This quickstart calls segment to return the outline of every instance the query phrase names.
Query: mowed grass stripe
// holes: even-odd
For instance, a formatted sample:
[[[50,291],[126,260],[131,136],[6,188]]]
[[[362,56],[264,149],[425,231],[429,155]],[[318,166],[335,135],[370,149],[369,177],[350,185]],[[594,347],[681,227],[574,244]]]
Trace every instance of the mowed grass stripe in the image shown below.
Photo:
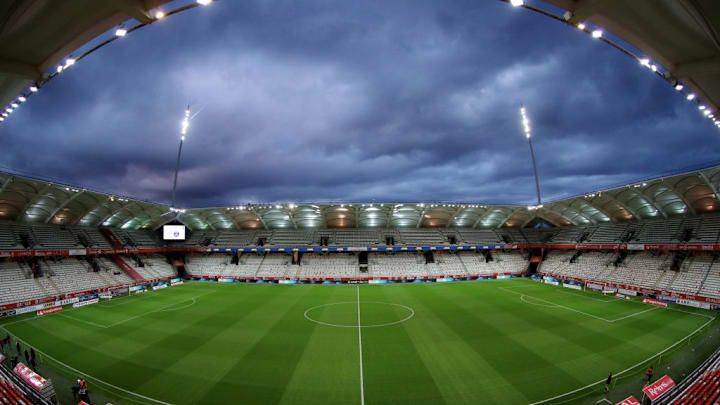
[[[313,294],[328,297],[332,290],[315,290],[307,288],[268,286],[277,288],[288,301],[285,309],[268,313],[268,318],[263,326],[266,331],[260,339],[254,343],[242,357],[235,359],[235,363],[198,403],[226,403],[230,400],[235,403],[250,404],[275,404],[279,403],[299,361],[307,346],[314,328],[319,325],[305,321],[301,315],[311,300],[301,300],[305,295]]]
[[[315,324],[310,338],[279,403],[284,404],[311,404],[319,402],[320,397],[324,403],[356,405],[360,403],[359,370],[359,363],[357,341],[358,337],[356,328],[342,328]],[[324,298],[325,302],[315,301],[302,310],[321,304],[339,302],[348,302],[356,298],[354,286],[339,285],[335,286],[321,286],[332,294]],[[356,306],[348,304],[344,319],[337,319],[343,322],[356,322]],[[326,320],[328,311],[335,308],[331,306],[325,306],[312,311],[312,315],[318,319]],[[302,286],[302,288],[314,288],[311,286]]]
[[[188,283],[184,286],[128,297],[26,321],[22,317],[4,322],[12,332],[54,357],[93,376],[132,391],[175,404],[237,403],[250,404],[360,404],[357,327],[342,328],[320,325],[303,318],[307,308],[345,301],[348,305],[323,306],[313,310],[312,316],[320,321],[352,325],[357,323],[356,286],[324,285],[291,286],[211,283]],[[651,356],[688,335],[709,319],[694,312],[661,309],[639,313],[653,307],[636,302],[612,301],[602,295],[571,291],[520,279],[443,284],[360,286],[363,325],[383,323],[408,316],[407,309],[372,302],[383,302],[406,305],[415,310],[415,317],[396,325],[362,329],[366,404],[412,403],[417,404],[527,403],[548,398],[605,378],[607,371],[620,371]],[[592,317],[564,308],[534,305],[519,300],[523,293],[535,297],[534,303],[555,303],[598,316]],[[58,314],[115,327],[93,326]],[[630,314],[638,315],[610,323],[597,318],[615,319]],[[500,288],[523,292],[516,295]]]
[[[401,404],[445,404],[445,400],[432,375],[427,364],[420,355],[419,351],[404,324],[373,328],[363,328],[363,354],[366,404],[380,404],[384,403]],[[395,303],[411,306],[404,302],[399,302],[395,296],[382,286],[363,286],[360,290],[361,302],[372,302],[377,301]],[[382,306],[377,308],[384,313],[375,316],[366,310],[362,315],[361,324],[368,325],[384,323],[388,320],[387,313],[395,315],[394,319],[398,320],[406,317],[408,312],[399,307],[389,306]],[[417,322],[414,317],[406,322]]]
[[[415,309],[415,317],[400,325],[404,328],[414,347],[434,381],[446,404],[509,403],[523,402],[524,397],[517,394],[509,381],[501,374],[497,374],[492,366],[485,361],[484,357],[478,354],[477,344],[471,344],[440,320],[436,312],[432,311],[427,304],[436,305],[420,290],[440,286],[420,285],[412,287],[419,289],[421,300],[408,288],[397,289],[378,287],[370,288],[374,293],[385,296],[385,300],[390,300],[410,306]],[[410,370],[402,372],[409,378],[413,377]],[[419,403],[433,403],[420,400]]]

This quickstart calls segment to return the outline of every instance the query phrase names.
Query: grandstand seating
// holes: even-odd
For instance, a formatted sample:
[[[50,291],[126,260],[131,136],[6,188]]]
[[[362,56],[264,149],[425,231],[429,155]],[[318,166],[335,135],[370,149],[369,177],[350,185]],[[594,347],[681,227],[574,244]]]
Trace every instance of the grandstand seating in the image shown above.
[[[720,402],[720,351],[716,351],[715,353],[677,385],[661,399],[657,401],[659,405],[713,405]]]
[[[168,263],[166,258],[160,255],[149,254],[151,255],[144,255],[139,258],[143,265],[141,267],[138,262],[129,256],[122,256],[123,260],[127,263],[146,280],[151,280],[176,276],[177,274],[172,265]]]
[[[33,401],[29,400],[24,392],[13,384],[13,383],[4,377],[0,376],[0,404],[15,405],[29,405],[33,404]]]

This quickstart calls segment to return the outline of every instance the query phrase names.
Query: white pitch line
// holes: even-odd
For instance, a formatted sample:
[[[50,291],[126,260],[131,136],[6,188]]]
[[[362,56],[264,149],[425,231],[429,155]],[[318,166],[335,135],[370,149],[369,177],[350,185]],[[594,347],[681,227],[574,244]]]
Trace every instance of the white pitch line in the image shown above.
[[[359,352],[359,357],[360,377],[361,399],[361,405],[364,405],[364,391],[363,368],[362,340],[361,314],[360,316],[360,303],[359,284],[357,287],[357,299],[358,321],[358,326]]]
[[[640,365],[645,364],[660,355],[668,351],[698,332],[715,319],[713,318],[706,322],[694,331],[660,352],[624,370],[614,374],[614,378],[624,374]],[[597,382],[589,384],[585,386],[541,401],[535,402],[529,405],[536,405],[545,403],[569,395],[602,383],[606,380],[604,379]]]
[[[60,361],[36,348],[30,345],[16,335],[13,337],[27,346],[33,347],[35,351],[47,358],[63,366],[77,374],[85,377],[89,379],[100,383],[112,388],[133,396],[162,405],[172,405],[172,404],[145,396],[122,388],[106,382],[90,375],[80,371]],[[4,327],[7,325],[2,325],[0,327],[9,333],[9,331]]]
[[[514,291],[501,287],[499,287],[500,289],[524,296],[532,298],[550,304],[555,305],[558,307],[563,308],[567,310],[586,315],[596,319],[602,320],[606,322],[611,322],[613,321],[591,314],[569,307],[554,303],[540,298],[525,294]]]
[[[662,307],[651,307],[651,308],[635,313],[619,318],[613,320],[610,322],[614,322],[629,318],[644,313],[651,311],[657,310],[661,308]]]

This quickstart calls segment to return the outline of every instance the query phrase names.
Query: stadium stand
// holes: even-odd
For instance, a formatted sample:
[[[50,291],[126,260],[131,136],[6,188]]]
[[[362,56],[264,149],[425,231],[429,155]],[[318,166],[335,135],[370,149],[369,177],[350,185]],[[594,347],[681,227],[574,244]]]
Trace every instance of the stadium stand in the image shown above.
[[[720,400],[720,350],[718,350],[678,384],[662,398],[655,402],[659,405],[712,405],[717,404]]]

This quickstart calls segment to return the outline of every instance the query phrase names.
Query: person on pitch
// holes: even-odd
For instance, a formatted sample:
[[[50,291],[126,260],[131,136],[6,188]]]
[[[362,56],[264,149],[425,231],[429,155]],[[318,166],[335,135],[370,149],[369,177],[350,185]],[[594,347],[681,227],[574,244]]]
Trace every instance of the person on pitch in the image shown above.
[[[653,375],[653,367],[651,366],[647,369],[646,373],[647,379],[647,383],[650,383],[652,379]]]
[[[610,388],[610,386],[612,379],[612,373],[609,373],[609,374],[606,380],[606,392],[609,392]]]

